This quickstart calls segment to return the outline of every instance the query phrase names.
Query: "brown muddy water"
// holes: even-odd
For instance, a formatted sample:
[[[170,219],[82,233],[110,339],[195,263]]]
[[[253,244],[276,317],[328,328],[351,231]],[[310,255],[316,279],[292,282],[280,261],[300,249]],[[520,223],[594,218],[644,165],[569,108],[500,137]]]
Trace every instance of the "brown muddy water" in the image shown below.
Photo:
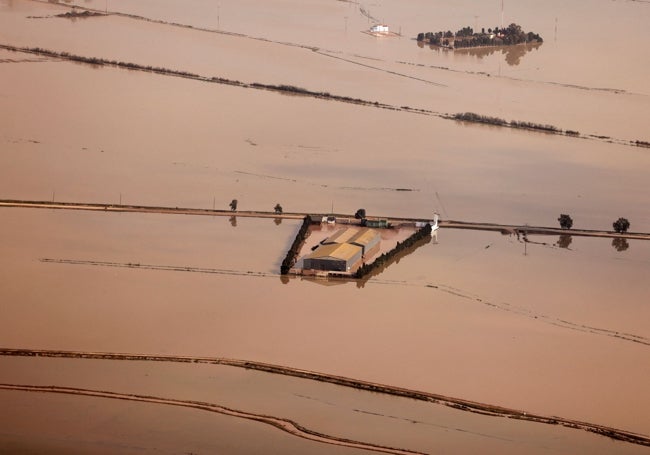
[[[650,434],[650,308],[650,244],[643,241],[533,236],[528,241],[494,233],[442,229],[436,237],[364,283],[279,278],[279,266],[301,223],[287,220],[102,213],[2,208],[0,212],[0,347],[220,356],[261,361],[384,383]],[[608,229],[618,216],[628,217],[633,231],[650,231],[648,149],[618,143],[459,123],[439,117],[261,91],[0,50],[0,198],[224,208],[237,197],[240,210],[270,210],[279,201],[287,212],[353,213],[362,206],[372,216],[428,217],[435,210],[445,219],[554,226],[560,213],[570,213],[577,228]],[[72,20],[52,17],[71,7],[25,0],[0,0],[0,44],[48,49],[268,84],[287,84],[390,104],[450,113],[466,111],[549,124],[621,140],[648,140],[650,57],[627,42],[647,42],[650,5],[643,2],[505,2],[505,19],[544,36],[544,44],[515,58],[502,51],[451,53],[418,47],[411,38],[421,31],[500,25],[500,2],[384,2],[371,4],[330,1],[84,1],[77,5],[227,32],[215,33],[117,15]],[[2,357],[1,382],[55,385],[200,400],[291,419],[318,431],[425,452],[558,453],[637,453],[644,449],[579,431],[488,417],[306,381],[225,367]],[[84,453],[135,452],[154,446],[168,453],[251,453],[277,446],[278,453],[347,453],[352,450],[305,441],[263,424],[200,411],[152,404],[4,390],[0,451],[67,453]],[[380,40],[360,32],[372,23],[368,15],[402,30],[404,37]],[[584,38],[613,24],[626,32],[596,41]]]
[[[642,453],[643,448],[613,442],[604,438],[561,427],[472,414],[441,406],[353,390],[326,384],[215,365],[203,365],[61,359],[10,358],[3,360],[2,382],[28,382],[34,385],[62,385],[81,389],[110,390],[121,393],[165,397],[213,403],[266,416],[282,415],[307,428],[317,429],[325,434],[418,451],[464,452],[479,450],[483,453],[554,453],[579,452],[602,453]],[[87,453],[108,453],[114,449],[126,454],[155,448],[163,453],[193,452],[198,453],[300,453],[373,453],[369,451],[354,450],[293,438],[267,426],[197,410],[175,409],[155,404],[142,404],[99,398],[8,391],[0,393],[11,418],[0,418],[4,429],[10,429],[17,435],[0,442],[0,448],[58,448]],[[38,437],[25,442],[15,436],[25,436],[35,421],[42,425]],[[58,413],[65,405],[66,415],[56,419],[42,417]],[[32,373],[36,368],[47,372],[37,377]]]
[[[7,221],[2,232],[4,257],[2,275],[10,279],[2,290],[3,312],[11,323],[3,327],[0,345],[33,348],[223,356],[271,362],[442,393],[547,414],[592,421],[639,432],[647,432],[647,348],[650,338],[646,324],[648,291],[642,284],[650,244],[630,241],[628,250],[618,252],[609,241],[572,238],[570,250],[551,245],[555,238],[539,238],[547,245],[521,244],[514,238],[493,233],[441,230],[436,238],[359,288],[353,283],[325,286],[311,280],[292,279],[286,284],[276,275],[257,276],[255,272],[275,271],[299,223],[241,219],[235,228],[224,218],[3,209]],[[85,373],[67,364],[85,368],[85,361],[2,358],[4,382],[69,386],[182,398],[194,387],[183,386],[173,374],[162,374],[159,386],[123,389],[134,381],[121,373],[127,362],[108,368],[112,373]],[[431,438],[430,427],[407,433],[398,425],[373,434],[374,420],[350,423],[343,417],[281,401],[281,408],[261,410],[307,423],[311,417],[318,430],[364,436],[383,435],[391,441],[423,441],[413,446],[429,453],[440,445],[473,444],[474,437]],[[171,272],[123,267],[45,263],[42,258],[219,268],[220,273]],[[521,450],[499,439],[501,434],[490,419],[459,413],[458,420],[496,443],[495,451]],[[235,380],[231,390],[218,395],[221,404],[259,412],[247,397],[246,380]],[[527,430],[512,428],[521,444],[547,447],[549,428],[524,425]],[[601,437],[587,436],[595,448],[607,453],[612,443]],[[294,379],[273,378],[287,395]],[[443,415],[432,422],[448,428],[455,418]],[[251,386],[264,396],[271,392],[264,382]],[[331,396],[346,404],[346,393],[334,388]],[[23,403],[41,402],[37,393],[19,399]],[[567,435],[570,441],[586,437],[579,431]],[[405,411],[420,406],[403,399]],[[228,374],[212,373],[216,381],[226,380]],[[612,295],[627,295],[612,307]],[[29,367],[41,361],[46,367]],[[148,425],[145,412],[141,425]]]

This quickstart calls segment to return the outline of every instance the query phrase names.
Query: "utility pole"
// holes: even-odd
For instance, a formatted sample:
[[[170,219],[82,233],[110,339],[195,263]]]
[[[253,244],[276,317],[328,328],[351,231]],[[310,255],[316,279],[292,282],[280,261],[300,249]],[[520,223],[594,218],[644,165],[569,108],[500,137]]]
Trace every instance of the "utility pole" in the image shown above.
[[[502,0],[501,3],[501,29],[505,28],[504,27],[504,0]]]

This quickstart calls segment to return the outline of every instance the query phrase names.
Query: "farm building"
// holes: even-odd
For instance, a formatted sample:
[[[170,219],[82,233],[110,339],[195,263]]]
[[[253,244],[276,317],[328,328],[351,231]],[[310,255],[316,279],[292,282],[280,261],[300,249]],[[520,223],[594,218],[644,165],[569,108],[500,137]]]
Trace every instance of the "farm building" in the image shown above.
[[[384,219],[373,219],[363,218],[361,222],[362,226],[377,228],[387,228],[388,226],[388,221]]]
[[[347,229],[341,229],[339,230],[329,237],[321,242],[323,245],[334,244],[351,243],[350,240],[352,238],[357,234],[358,230],[349,228]]]
[[[322,245],[310,254],[304,258],[304,269],[348,272],[358,262],[361,260],[363,251],[362,247],[347,243],[333,243],[326,245]]]
[[[326,239],[321,242],[324,245],[349,243],[360,246],[364,255],[380,243],[381,238],[377,231],[367,228],[357,229],[349,228],[347,229],[341,229]]]
[[[358,231],[348,242],[354,245],[362,246],[363,254],[364,256],[370,252],[374,248],[379,245],[381,238],[378,232],[371,229],[365,228]]]

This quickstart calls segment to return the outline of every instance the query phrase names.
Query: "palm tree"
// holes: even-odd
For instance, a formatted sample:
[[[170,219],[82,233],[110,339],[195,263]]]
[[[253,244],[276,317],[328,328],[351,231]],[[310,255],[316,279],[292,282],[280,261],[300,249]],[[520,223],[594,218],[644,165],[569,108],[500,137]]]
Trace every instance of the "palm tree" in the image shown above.
[[[281,205],[278,203],[277,203],[274,208],[275,213],[280,214],[284,213],[283,212],[283,209]]]

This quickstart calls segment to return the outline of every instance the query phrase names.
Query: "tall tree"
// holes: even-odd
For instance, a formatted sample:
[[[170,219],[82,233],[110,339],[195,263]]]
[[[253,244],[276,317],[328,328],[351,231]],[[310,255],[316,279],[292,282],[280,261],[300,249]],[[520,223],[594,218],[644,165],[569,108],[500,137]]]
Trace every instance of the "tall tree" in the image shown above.
[[[573,222],[572,218],[567,214],[561,214],[558,220],[562,229],[571,229]]]
[[[613,227],[616,232],[621,233],[627,232],[630,226],[630,222],[625,218],[621,217],[613,223]]]

